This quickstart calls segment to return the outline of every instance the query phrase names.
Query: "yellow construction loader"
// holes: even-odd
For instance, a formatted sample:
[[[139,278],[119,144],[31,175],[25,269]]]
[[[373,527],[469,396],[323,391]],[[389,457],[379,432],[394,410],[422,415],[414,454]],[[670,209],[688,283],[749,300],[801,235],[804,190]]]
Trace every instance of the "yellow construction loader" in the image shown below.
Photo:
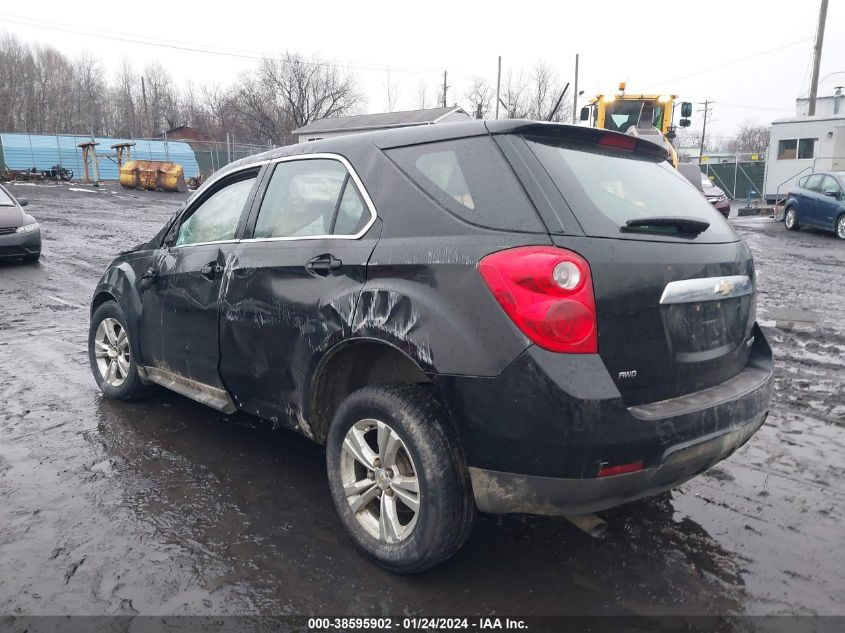
[[[582,121],[589,121],[593,127],[616,131],[638,137],[665,146],[670,153],[672,164],[677,168],[678,158],[671,141],[675,138],[675,127],[673,123],[674,105],[678,95],[666,94],[625,94],[625,83],[620,83],[618,93],[599,94],[581,109],[580,117]],[[693,104],[689,102],[682,102],[679,126],[689,127]]]

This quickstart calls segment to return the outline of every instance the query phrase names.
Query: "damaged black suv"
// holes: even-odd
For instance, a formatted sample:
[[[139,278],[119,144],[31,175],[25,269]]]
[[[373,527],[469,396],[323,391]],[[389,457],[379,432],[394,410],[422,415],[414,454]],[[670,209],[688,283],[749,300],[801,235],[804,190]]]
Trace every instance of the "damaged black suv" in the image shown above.
[[[768,413],[773,363],[770,348],[755,321],[756,291],[752,254],[719,213],[670,166],[664,149],[641,139],[597,129],[520,121],[491,121],[433,125],[333,138],[273,150],[229,165],[207,181],[155,238],[114,260],[92,296],[89,352],[93,373],[104,394],[119,399],[137,398],[158,384],[226,413],[242,410],[304,434],[325,445],[329,483],[338,514],[355,543],[392,571],[416,572],[451,556],[468,537],[476,512],[582,516],[674,487],[733,453],[760,427]]]

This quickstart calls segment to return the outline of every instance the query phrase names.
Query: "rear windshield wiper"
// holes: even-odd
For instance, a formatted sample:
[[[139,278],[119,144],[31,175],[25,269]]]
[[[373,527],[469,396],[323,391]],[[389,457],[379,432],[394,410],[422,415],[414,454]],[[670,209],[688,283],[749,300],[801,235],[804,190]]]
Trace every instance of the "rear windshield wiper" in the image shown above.
[[[642,232],[675,235],[682,235],[695,236],[705,231],[710,226],[709,222],[704,221],[692,218],[676,217],[655,217],[651,218],[637,218],[626,221],[625,226],[619,229],[624,232]]]

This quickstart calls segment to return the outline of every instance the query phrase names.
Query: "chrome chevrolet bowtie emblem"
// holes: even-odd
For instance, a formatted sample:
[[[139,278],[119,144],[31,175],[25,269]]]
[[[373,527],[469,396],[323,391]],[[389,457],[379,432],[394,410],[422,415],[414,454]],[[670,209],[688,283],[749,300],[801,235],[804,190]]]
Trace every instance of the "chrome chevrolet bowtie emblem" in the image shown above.
[[[714,294],[720,294],[724,296],[728,296],[734,291],[735,287],[734,283],[726,280],[722,280],[714,286]]]

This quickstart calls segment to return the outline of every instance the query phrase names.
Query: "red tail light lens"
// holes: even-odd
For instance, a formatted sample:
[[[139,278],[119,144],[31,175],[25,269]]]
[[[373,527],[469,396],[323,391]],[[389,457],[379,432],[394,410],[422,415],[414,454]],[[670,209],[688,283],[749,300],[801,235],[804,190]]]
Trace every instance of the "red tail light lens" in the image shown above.
[[[597,353],[597,328],[594,296],[589,264],[579,255],[566,249],[544,246],[529,246],[515,248],[490,254],[480,260],[478,269],[484,281],[506,313],[525,335],[540,347],[554,352],[577,353]]]

